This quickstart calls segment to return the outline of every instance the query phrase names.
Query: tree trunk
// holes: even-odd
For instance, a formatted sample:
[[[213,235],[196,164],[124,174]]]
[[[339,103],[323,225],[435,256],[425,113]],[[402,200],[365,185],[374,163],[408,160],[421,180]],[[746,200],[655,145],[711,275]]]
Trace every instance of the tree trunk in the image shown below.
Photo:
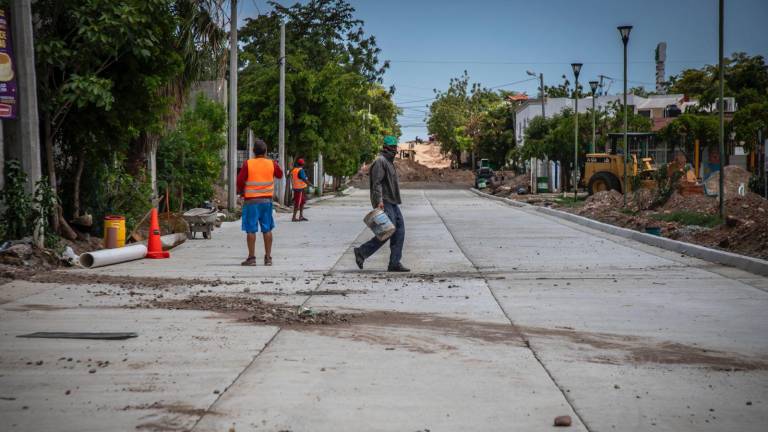
[[[63,216],[62,210],[60,206],[58,206],[56,211],[58,212],[56,216],[60,222],[61,236],[69,240],[76,240],[78,236],[76,232],[72,229]]]
[[[58,196],[55,165],[54,154],[54,137],[52,131],[52,126],[47,115],[46,117],[44,129],[45,135],[45,146],[47,167],[49,184],[55,195]],[[58,233],[59,231],[59,218],[58,216],[59,212],[57,209],[50,218],[51,227],[53,232]]]
[[[82,174],[84,169],[85,155],[85,151],[81,150],[79,155],[77,167],[74,180],[73,193],[73,217],[76,218],[80,216],[80,206],[81,202],[80,195],[80,190]]]

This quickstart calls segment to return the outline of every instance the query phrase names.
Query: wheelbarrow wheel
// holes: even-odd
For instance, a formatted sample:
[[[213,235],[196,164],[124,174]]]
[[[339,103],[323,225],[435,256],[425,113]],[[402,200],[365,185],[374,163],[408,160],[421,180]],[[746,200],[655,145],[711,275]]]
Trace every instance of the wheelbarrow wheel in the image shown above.
[[[211,237],[211,233],[209,232],[203,232],[202,235],[203,233],[203,238],[206,239],[210,239]]]

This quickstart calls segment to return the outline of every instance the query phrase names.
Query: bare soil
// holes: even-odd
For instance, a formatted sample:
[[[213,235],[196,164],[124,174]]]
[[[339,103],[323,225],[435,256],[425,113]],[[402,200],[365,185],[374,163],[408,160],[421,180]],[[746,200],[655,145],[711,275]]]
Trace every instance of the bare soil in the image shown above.
[[[563,205],[554,199],[539,205],[547,205],[618,226],[643,231],[650,227],[659,227],[663,236],[674,239],[768,260],[768,201],[755,193],[747,193],[744,197],[737,194],[729,195],[726,188],[726,221],[713,227],[685,225],[679,222],[657,220],[658,217],[680,212],[687,212],[716,217],[719,213],[718,198],[701,195],[682,195],[674,192],[667,202],[657,208],[652,208],[654,197],[652,191],[644,190],[628,196],[626,209],[623,208],[623,199],[621,193],[614,191],[600,192],[586,199],[583,204],[571,207]]]
[[[255,297],[246,296],[195,295],[186,299],[155,299],[143,306],[155,308],[163,308],[171,310],[200,310],[211,311],[233,315],[240,321],[283,326],[324,325],[349,323],[351,317],[347,314],[342,314],[331,311],[316,311],[279,303],[269,303]]]
[[[471,187],[474,181],[474,174],[469,170],[445,168],[431,168],[409,159],[398,159],[395,160],[395,165],[400,183],[401,187],[405,188],[412,187]],[[352,177],[351,184],[356,187],[366,189],[369,187],[369,180],[368,171],[370,166],[364,166],[359,173]]]
[[[105,275],[80,272],[58,271],[48,271],[42,272],[37,269],[33,269],[15,266],[0,266],[0,279],[11,280],[23,280],[40,283],[51,283],[77,285],[110,285],[128,289],[165,289],[175,287],[185,287],[202,286],[211,287],[241,283],[236,281],[208,280],[192,278],[188,279],[179,278],[142,277]]]

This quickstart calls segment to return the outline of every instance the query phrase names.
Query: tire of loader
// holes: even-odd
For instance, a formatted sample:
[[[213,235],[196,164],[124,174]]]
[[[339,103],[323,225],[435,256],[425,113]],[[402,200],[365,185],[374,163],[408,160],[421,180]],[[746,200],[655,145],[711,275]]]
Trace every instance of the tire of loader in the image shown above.
[[[621,192],[621,186],[619,181],[613,174],[605,172],[599,172],[592,176],[588,185],[588,193],[590,196],[597,192],[612,190],[616,190]]]

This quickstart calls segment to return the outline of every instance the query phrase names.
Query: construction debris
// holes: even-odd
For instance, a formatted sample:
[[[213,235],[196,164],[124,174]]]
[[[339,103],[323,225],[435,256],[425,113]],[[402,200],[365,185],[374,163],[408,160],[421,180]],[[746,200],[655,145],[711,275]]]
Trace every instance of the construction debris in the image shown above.
[[[427,183],[434,187],[438,185],[451,186],[462,186],[469,187],[473,184],[474,176],[472,172],[468,170],[445,168],[430,168],[410,159],[396,159],[394,164],[396,168],[401,186],[407,187],[410,182],[413,185],[423,184]],[[352,185],[359,188],[369,188],[369,165],[363,167],[358,174],[352,177],[351,182]]]
[[[719,216],[718,198],[702,195],[684,195],[676,192],[661,206],[653,208],[656,198],[652,191],[642,190],[627,196],[627,208],[623,207],[623,195],[616,191],[606,191],[597,193],[574,206],[566,206],[554,198],[545,203],[533,203],[540,205],[548,205],[607,223],[644,232],[649,228],[659,228],[663,236],[674,239],[764,259],[768,259],[768,201],[756,194],[747,191],[744,196],[733,193],[733,185],[726,187],[726,221],[721,221]]]
[[[246,296],[198,295],[185,299],[168,299],[154,300],[144,306],[155,308],[201,310],[232,314],[242,321],[283,326],[288,325],[322,325],[341,324],[349,322],[349,316],[331,311],[320,311],[278,303],[268,303],[254,297]]]

